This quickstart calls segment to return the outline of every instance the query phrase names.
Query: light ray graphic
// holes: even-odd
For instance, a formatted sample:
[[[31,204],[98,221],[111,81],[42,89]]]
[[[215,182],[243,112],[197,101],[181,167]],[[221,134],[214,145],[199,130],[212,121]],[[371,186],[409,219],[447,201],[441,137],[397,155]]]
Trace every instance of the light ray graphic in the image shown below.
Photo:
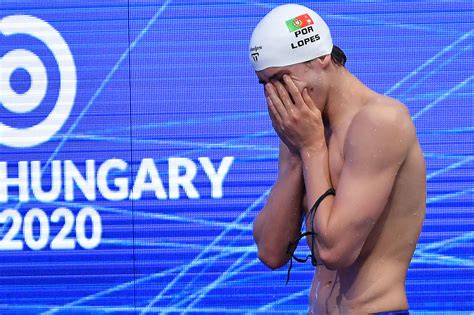
[[[464,165],[469,163],[474,160],[474,156],[467,156],[466,158],[458,162],[452,164],[444,168],[438,170],[427,175],[426,177],[428,181],[435,177],[446,173],[450,171],[458,168],[464,166]]]
[[[133,211],[122,208],[109,207],[96,205],[95,209],[101,212],[111,213],[125,215],[130,216],[134,215],[138,217],[154,219],[158,219],[166,221],[181,223],[190,223],[199,224],[204,226],[217,227],[221,227],[223,228],[228,227],[228,222],[215,221],[211,220],[198,219],[173,215],[168,214],[164,213],[154,212],[147,212],[136,210]],[[58,206],[63,206],[73,208],[83,208],[89,206],[89,204],[84,203],[73,202],[69,202],[55,201],[49,203]],[[253,227],[243,224],[236,224],[232,227],[237,230],[247,231],[251,231]],[[18,200],[18,198],[11,198],[14,200]]]
[[[408,93],[412,92],[419,88],[421,84],[425,82],[430,78],[437,74],[444,68],[448,65],[452,63],[473,49],[473,45],[467,45],[460,50],[456,52],[453,56],[448,58],[435,67],[429,72],[422,76],[416,83],[412,84],[410,88],[405,91],[397,96],[400,99],[404,99]]]
[[[248,263],[243,266],[238,267],[236,270],[232,271],[234,269],[238,266],[242,264],[249,255],[249,253],[246,253],[240,257],[225,271],[215,280],[203,288],[198,292],[192,296],[185,298],[176,305],[185,305],[188,301],[192,302],[185,308],[188,310],[198,303],[211,291],[222,283],[236,275],[240,272],[261,262],[257,258]]]
[[[449,153],[445,154],[433,153],[424,153],[425,158],[436,159],[457,159],[462,160],[468,156],[472,156],[470,155],[451,154]]]
[[[441,201],[445,200],[452,199],[462,196],[467,195],[474,193],[474,188],[469,188],[464,190],[446,194],[440,195],[433,197],[427,198],[427,205]]]
[[[474,77],[474,75],[469,77],[446,92],[444,93],[434,101],[427,105],[421,110],[414,115],[413,115],[412,119],[415,121],[417,119],[422,115],[438,104],[443,101],[447,98],[453,93],[459,90],[471,82]]]
[[[237,268],[232,272],[227,271],[222,274],[215,280],[206,286],[200,289],[196,292],[189,296],[185,298],[176,304],[171,306],[169,312],[172,312],[174,308],[182,306],[191,301],[191,303],[185,308],[184,313],[185,314],[193,309],[195,305],[201,301],[209,292],[216,288],[221,284],[235,276],[251,267],[256,265],[260,263],[259,259],[255,259]],[[231,267],[234,267],[244,262],[248,255],[247,254],[240,257]]]
[[[121,313],[125,312],[128,314],[132,314],[137,311],[143,311],[144,307],[139,307],[131,306],[127,307],[115,306],[79,306],[76,305],[68,307],[68,313],[81,312],[86,312],[86,314],[92,314],[115,313]],[[212,313],[217,314],[223,314],[227,313],[238,314],[242,314],[245,310],[244,306],[242,309],[238,308],[231,309],[224,307],[204,307],[200,308],[195,308],[191,311],[196,314]],[[159,313],[164,312],[168,310],[168,306],[157,306],[149,309],[149,312],[154,313]],[[186,308],[178,308],[173,311],[176,312],[184,312]],[[25,306],[17,308],[25,309]],[[286,312],[281,312],[283,315]],[[274,312],[279,314],[280,312]],[[0,307],[1,310],[1,304]]]
[[[182,289],[174,298],[175,304],[170,303],[170,312],[176,307],[181,306],[192,300],[203,292],[209,292],[209,287],[217,281],[214,281],[208,285],[203,287],[198,290],[193,286],[206,271],[209,266],[212,266],[213,263],[218,262],[218,259],[205,259],[206,263],[203,269],[198,274],[194,276],[192,281],[188,282],[185,288]],[[238,261],[242,261],[243,257],[248,257],[249,254],[256,254],[257,250],[256,246],[252,246],[249,251],[234,251],[233,255],[240,253],[244,256],[238,257]],[[238,271],[232,275],[238,274],[238,272],[245,270],[259,263],[259,260],[253,260],[239,267]],[[231,277],[222,278],[223,274],[219,278],[226,280]],[[192,290],[193,294],[189,294],[188,289]],[[232,266],[236,265],[234,263]]]
[[[454,134],[462,134],[473,133],[474,131],[474,127],[463,127],[459,128],[455,128],[446,130],[441,130],[423,131],[417,132],[419,136],[420,135],[435,135]],[[467,156],[469,155],[465,155],[463,156]]]
[[[135,285],[147,282],[158,279],[177,272],[181,271],[187,266],[182,265],[174,268],[168,269],[158,273],[153,274],[131,281],[114,286],[106,290],[87,296],[81,298],[70,303],[63,305],[59,307],[53,308],[46,312],[42,313],[42,315],[49,315],[54,314],[62,310],[71,309],[74,307],[87,302],[97,300],[97,299],[118,291],[126,289]],[[229,252],[221,253],[213,257],[195,261],[195,265],[197,266],[208,263],[207,259],[208,260],[219,260],[226,257],[233,255],[235,253]]]
[[[173,301],[178,301],[179,305],[182,305],[183,299],[189,300],[190,296],[186,293],[188,289],[192,289],[197,281],[204,276],[208,269],[213,265],[207,264],[199,273],[194,276],[192,280],[188,282],[184,288],[179,293],[175,294]],[[238,236],[234,237],[232,241],[228,244],[224,247],[232,248],[234,244],[238,242],[242,237],[244,235],[244,231],[241,231]],[[236,265],[235,263],[228,268],[226,272],[234,271],[233,270]],[[255,244],[251,247],[254,249],[253,253],[257,253],[257,249]],[[250,252],[250,251],[246,252],[241,252],[246,258]],[[194,297],[198,293],[202,291],[202,289],[192,295]],[[249,228],[252,228],[252,225],[248,224]],[[212,248],[214,249],[217,247],[215,246]],[[241,260],[241,258],[238,259]]]
[[[248,312],[247,315],[251,314],[255,314],[262,313],[266,314],[271,310],[273,313],[274,309],[272,309],[276,306],[283,304],[296,298],[302,297],[306,297],[309,295],[310,289],[308,288],[309,289],[302,290],[298,292],[292,294],[284,298],[282,298],[271,303],[266,304],[259,308],[254,312]]]
[[[140,283],[156,279],[157,278],[166,276],[180,270],[183,266],[178,266],[178,267],[164,271],[160,273],[154,274],[144,277],[140,279],[135,279],[129,282],[124,283],[113,287],[104,291],[98,292],[98,293],[81,298],[73,302],[54,308],[42,313],[42,315],[48,315],[55,314],[63,310],[67,309],[71,310],[81,304],[98,299],[99,298],[112,293],[128,288]],[[84,306],[88,308],[90,306]]]
[[[474,260],[469,260],[451,256],[447,255],[443,255],[434,253],[421,252],[414,256],[412,260],[412,264],[415,263],[425,263],[431,265],[437,265],[453,267],[474,267]]]
[[[181,249],[204,250],[206,245],[202,244],[184,243],[178,243],[166,241],[167,242],[157,241],[143,241],[139,240],[135,242],[135,246],[149,248],[147,247],[158,248],[166,248]],[[226,253],[226,252],[234,254],[242,253],[244,254],[253,253],[257,252],[255,245],[251,246],[236,246],[226,245],[224,246],[214,246],[212,250],[213,251],[221,253]],[[133,241],[124,239],[104,239],[101,241],[105,244],[108,244],[126,246],[130,247],[134,246]]]
[[[207,150],[212,149],[223,149],[221,148],[261,151],[277,151],[277,148],[270,146],[258,145],[236,144],[216,143],[212,143],[196,141],[171,140],[149,139],[142,139],[134,138],[134,143],[139,144],[152,144],[162,146],[174,146],[184,148],[189,147]],[[119,143],[126,143],[130,141],[130,139],[126,137],[109,137],[94,135],[85,135],[78,134],[69,136],[70,139],[94,141],[103,141]],[[272,133],[268,131],[255,133],[254,136],[266,136]],[[59,135],[56,137],[60,138],[62,136]]]
[[[117,131],[134,131],[151,129],[160,128],[166,128],[179,126],[179,127],[187,125],[197,125],[213,123],[221,123],[229,121],[241,119],[245,120],[263,118],[267,118],[268,114],[262,111],[263,112],[253,112],[238,114],[222,114],[218,116],[207,116],[200,118],[191,118],[183,120],[173,121],[160,122],[123,127],[119,127],[111,129],[104,129],[88,131],[86,134],[100,135],[104,135],[110,133],[117,133]]]
[[[218,236],[192,261],[186,265],[183,269],[157,296],[142,310],[141,314],[145,314],[150,311],[153,305],[157,303],[164,295],[169,290],[174,286],[176,282],[182,278],[195,264],[200,259],[216,244],[231,230],[233,229],[235,224],[239,223],[244,217],[257,206],[266,198],[270,191],[270,188],[251,205],[235,220]]]
[[[447,250],[453,248],[455,248],[462,244],[468,243],[472,243],[474,240],[474,232],[464,233],[463,235],[448,239],[443,240],[438,242],[433,242],[425,245],[421,245],[419,249],[419,253],[421,254],[425,252],[426,251],[434,251]],[[474,258],[472,261],[474,262]]]
[[[424,93],[420,93],[413,95],[407,96],[403,98],[404,101],[409,102],[428,101],[438,97],[443,94],[442,93],[438,91],[434,91],[436,92]],[[472,97],[474,93],[470,93],[466,91],[460,91],[452,94],[453,97],[463,98],[467,98]]]
[[[444,48],[435,55],[426,61],[395,84],[384,93],[385,95],[389,95],[398,89],[406,82],[419,73],[427,67],[432,64],[441,57],[445,54],[449,52],[453,49],[458,45],[467,39],[468,39],[474,35],[474,28],[472,30],[464,34],[457,39],[452,43]]]
[[[336,19],[344,20],[349,21],[354,21],[366,24],[367,25],[375,25],[379,26],[381,25],[392,28],[411,30],[420,31],[424,31],[428,32],[433,33],[433,32],[438,33],[445,35],[447,34],[452,35],[458,35],[458,33],[450,32],[446,30],[442,30],[417,24],[405,24],[393,22],[388,22],[384,20],[379,20],[372,18],[362,18],[358,16],[345,15],[335,14],[324,14],[325,17],[330,17]]]

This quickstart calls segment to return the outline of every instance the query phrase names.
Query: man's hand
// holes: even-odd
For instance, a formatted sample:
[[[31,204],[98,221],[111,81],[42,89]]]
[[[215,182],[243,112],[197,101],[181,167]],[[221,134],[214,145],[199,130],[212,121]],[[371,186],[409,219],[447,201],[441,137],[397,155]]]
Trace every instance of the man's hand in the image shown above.
[[[283,75],[284,84],[277,81],[273,81],[265,85],[266,95],[269,113],[272,120],[272,125],[279,136],[291,152],[297,152],[301,155],[303,151],[308,153],[315,150],[317,151],[326,146],[324,135],[324,126],[322,120],[321,113],[314,103],[305,88],[302,94],[288,75]]]

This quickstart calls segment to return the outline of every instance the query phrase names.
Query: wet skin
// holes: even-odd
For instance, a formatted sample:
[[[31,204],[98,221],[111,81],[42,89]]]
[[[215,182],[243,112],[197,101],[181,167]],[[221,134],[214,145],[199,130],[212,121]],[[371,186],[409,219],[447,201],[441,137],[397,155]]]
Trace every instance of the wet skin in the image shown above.
[[[405,290],[405,278],[422,226],[426,204],[426,188],[425,163],[409,113],[405,106],[397,101],[371,91],[346,70],[337,68],[325,60],[308,69],[301,65],[279,68],[270,68],[256,73],[265,87],[270,118],[280,139],[279,173],[266,204],[254,222],[254,236],[258,246],[260,259],[271,268],[280,268],[290,259],[285,252],[288,242],[298,236],[302,216],[306,215],[307,209],[330,185],[336,189],[337,195],[324,201],[318,209],[315,226],[305,226],[308,230],[312,228],[319,233],[314,251],[325,265],[316,271],[310,296],[310,312],[321,314],[364,314],[408,308]]]

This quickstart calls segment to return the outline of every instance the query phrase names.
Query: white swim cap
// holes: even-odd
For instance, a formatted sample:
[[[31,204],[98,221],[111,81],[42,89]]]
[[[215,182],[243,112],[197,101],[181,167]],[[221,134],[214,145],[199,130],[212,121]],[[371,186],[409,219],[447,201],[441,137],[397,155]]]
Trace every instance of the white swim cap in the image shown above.
[[[281,67],[305,62],[331,53],[333,46],[332,40],[328,26],[318,14],[309,8],[295,4],[287,4],[276,7],[272,10],[258,23],[253,32],[250,43],[249,50],[249,58],[255,70],[258,71],[263,70],[269,67]]]

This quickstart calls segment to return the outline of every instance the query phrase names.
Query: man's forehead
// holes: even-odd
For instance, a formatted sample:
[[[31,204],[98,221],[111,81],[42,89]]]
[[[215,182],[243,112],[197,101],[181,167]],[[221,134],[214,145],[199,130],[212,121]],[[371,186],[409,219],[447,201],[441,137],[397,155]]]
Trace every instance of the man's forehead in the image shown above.
[[[281,77],[285,74],[289,74],[291,69],[288,67],[271,67],[263,70],[257,71],[256,70],[256,74],[260,82],[268,82],[272,79],[281,79]]]

